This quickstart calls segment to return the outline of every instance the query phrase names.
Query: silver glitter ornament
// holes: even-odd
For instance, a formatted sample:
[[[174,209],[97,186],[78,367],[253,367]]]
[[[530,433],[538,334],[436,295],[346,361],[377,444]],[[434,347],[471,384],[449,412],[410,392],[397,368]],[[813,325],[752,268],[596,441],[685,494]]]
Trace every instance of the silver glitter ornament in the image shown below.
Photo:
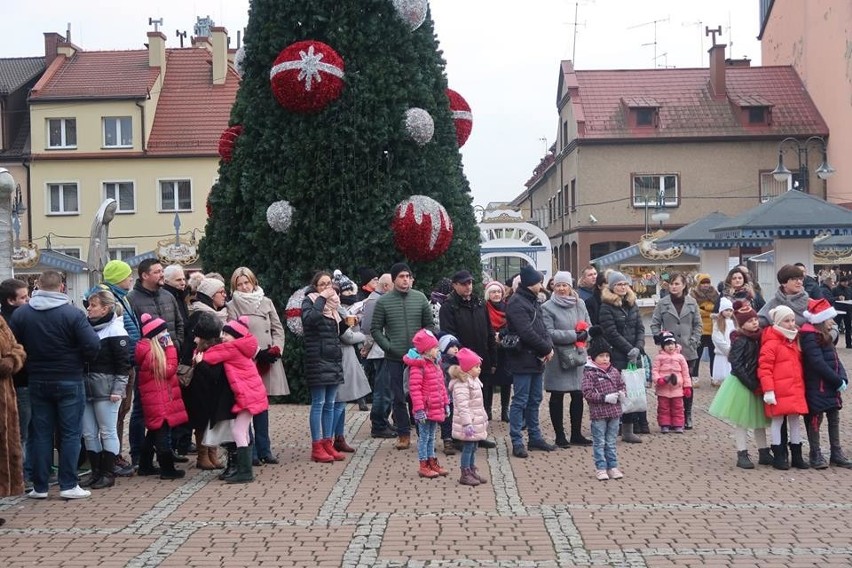
[[[421,147],[431,141],[434,133],[434,122],[430,114],[425,109],[413,107],[407,110],[405,114],[405,128],[410,137]]]
[[[292,224],[293,208],[287,201],[283,200],[271,204],[267,209],[266,215],[269,226],[274,230],[278,232],[286,232]]]
[[[242,77],[244,73],[244,63],[246,55],[244,45],[236,51],[234,58],[234,66],[236,70],[240,77]]]
[[[393,4],[398,16],[408,24],[410,30],[414,31],[422,25],[426,18],[428,7],[428,0],[393,0]]]

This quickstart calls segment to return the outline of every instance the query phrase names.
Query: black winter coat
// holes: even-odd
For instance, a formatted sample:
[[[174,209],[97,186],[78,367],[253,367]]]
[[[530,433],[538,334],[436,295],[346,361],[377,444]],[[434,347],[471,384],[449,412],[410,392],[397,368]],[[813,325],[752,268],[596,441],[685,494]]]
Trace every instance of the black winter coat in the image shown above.
[[[628,364],[628,352],[635,347],[644,351],[644,341],[645,331],[636,302],[636,297],[632,289],[623,298],[606,288],[602,288],[601,303],[598,315],[598,324],[602,329],[606,340],[612,346],[611,363],[620,370],[626,369]]]
[[[212,365],[203,361],[194,367],[192,380],[189,386],[182,389],[182,396],[189,418],[189,426],[194,429],[203,429],[222,420],[229,420],[236,417],[231,411],[235,401],[234,396],[228,382],[223,363]]]
[[[805,386],[805,391],[809,412],[815,414],[842,407],[841,395],[837,390],[843,382],[848,382],[847,374],[832,343],[823,343],[821,335],[811,324],[805,324],[800,331],[800,344],[802,352]]]
[[[506,364],[509,371],[514,374],[524,374],[543,373],[544,365],[540,358],[547,356],[553,349],[553,345],[544,323],[537,295],[526,288],[520,287],[509,299],[506,311],[508,333],[520,335],[519,349],[506,351]]]
[[[340,328],[338,322],[323,315],[326,299],[319,295],[314,302],[307,294],[303,300],[301,317],[304,330],[304,373],[308,387],[338,385],[343,383],[342,349],[340,339]],[[311,289],[308,293],[316,293],[316,289]]]
[[[482,359],[482,370],[489,372],[496,362],[496,345],[494,333],[486,306],[482,300],[473,295],[469,301],[465,301],[453,291],[442,304],[440,309],[439,316],[441,331],[455,336],[463,346],[476,352]]]
[[[146,313],[162,319],[166,322],[168,331],[180,354],[185,336],[184,323],[177,301],[174,296],[161,288],[154,292],[149,291],[142,286],[141,280],[138,280],[126,297],[140,322],[142,314]]]
[[[760,385],[757,374],[758,363],[760,348],[760,336],[750,337],[737,332],[732,335],[731,342],[731,346],[728,357],[729,362],[731,365],[731,373],[748,389],[753,392],[757,391]]]

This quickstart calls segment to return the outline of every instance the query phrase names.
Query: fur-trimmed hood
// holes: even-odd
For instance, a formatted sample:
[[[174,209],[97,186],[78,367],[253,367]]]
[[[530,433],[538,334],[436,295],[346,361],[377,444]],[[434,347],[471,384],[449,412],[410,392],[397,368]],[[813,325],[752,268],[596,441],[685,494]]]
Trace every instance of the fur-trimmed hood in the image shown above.
[[[715,305],[719,298],[719,293],[715,287],[711,286],[704,290],[699,287],[701,286],[695,286],[689,292],[700,305],[703,302],[710,302]]]
[[[635,292],[630,288],[624,297],[622,297],[613,292],[607,287],[603,287],[601,290],[601,301],[604,303],[619,307],[622,307],[625,303],[627,308],[636,304],[636,297]]]

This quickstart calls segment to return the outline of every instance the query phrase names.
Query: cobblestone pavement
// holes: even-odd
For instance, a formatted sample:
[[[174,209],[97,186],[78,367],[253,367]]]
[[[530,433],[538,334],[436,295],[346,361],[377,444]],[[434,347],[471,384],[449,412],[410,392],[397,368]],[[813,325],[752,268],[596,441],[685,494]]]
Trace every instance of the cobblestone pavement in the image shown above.
[[[682,435],[661,435],[656,425],[640,445],[619,444],[619,458],[626,478],[601,482],[594,480],[590,448],[573,447],[550,453],[534,452],[525,461],[511,457],[506,423],[492,423],[491,435],[498,441],[497,449],[477,451],[477,462],[490,483],[474,488],[458,485],[458,456],[438,458],[452,471],[449,477],[430,480],[417,478],[415,446],[406,451],[393,450],[392,441],[369,439],[369,415],[350,405],[346,433],[358,451],[343,462],[316,465],[308,460],[307,406],[280,405],[270,409],[274,444],[283,464],[255,468],[255,483],[225,486],[214,473],[189,468],[187,478],[176,482],[147,478],[119,479],[115,488],[93,492],[92,499],[62,501],[55,486],[45,502],[17,497],[0,500],[0,515],[8,520],[0,532],[0,566],[121,566],[140,567],[249,566],[446,567],[455,566],[518,567],[607,566],[646,567],[683,566],[770,567],[852,566],[852,539],[846,520],[852,511],[852,470],[777,471],[765,466],[749,471],[737,469],[730,427],[705,413],[715,392],[708,384],[704,362],[702,387],[696,390],[695,430]],[[843,430],[852,451],[852,419],[848,410],[841,412]],[[544,433],[552,435],[545,402],[541,408]],[[852,350],[842,350],[847,367],[852,363]],[[648,396],[653,416],[654,396]]]

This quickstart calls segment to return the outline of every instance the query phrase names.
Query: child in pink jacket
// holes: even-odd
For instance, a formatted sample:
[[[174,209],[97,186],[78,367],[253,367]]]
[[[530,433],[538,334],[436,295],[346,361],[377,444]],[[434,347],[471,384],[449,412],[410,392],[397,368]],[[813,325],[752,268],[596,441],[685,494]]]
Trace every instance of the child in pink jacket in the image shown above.
[[[488,419],[485,409],[481,382],[479,378],[481,371],[481,358],[472,350],[463,347],[456,355],[458,363],[449,367],[448,373],[451,377],[450,386],[454,407],[452,431],[453,438],[464,441],[460,463],[461,473],[459,484],[473,486],[487,483],[487,479],[482,477],[475,466],[475,454],[479,441],[486,439]]]
[[[658,402],[658,421],[662,433],[674,432],[683,434],[685,419],[683,398],[691,396],[692,384],[687,362],[672,332],[662,331],[661,350],[654,359],[652,367],[652,377],[655,384]]]
[[[240,316],[237,320],[233,320],[223,325],[222,336],[223,342],[212,346],[204,352],[200,352],[195,356],[211,365],[223,363],[227,379],[234,396],[235,402],[231,410],[236,416],[232,423],[232,434],[237,447],[237,459],[238,469],[236,474],[226,479],[227,483],[245,483],[253,480],[251,452],[249,430],[252,417],[268,409],[268,400],[266,390],[253,359],[258,350],[257,340],[248,330],[248,316]]]
[[[422,328],[413,336],[413,347],[402,359],[409,368],[410,394],[415,421],[418,427],[418,455],[420,466],[418,472],[420,477],[431,478],[448,475],[448,471],[439,466],[434,448],[436,427],[444,421],[449,412],[449,399],[442,370],[438,362],[439,342],[431,332]]]

